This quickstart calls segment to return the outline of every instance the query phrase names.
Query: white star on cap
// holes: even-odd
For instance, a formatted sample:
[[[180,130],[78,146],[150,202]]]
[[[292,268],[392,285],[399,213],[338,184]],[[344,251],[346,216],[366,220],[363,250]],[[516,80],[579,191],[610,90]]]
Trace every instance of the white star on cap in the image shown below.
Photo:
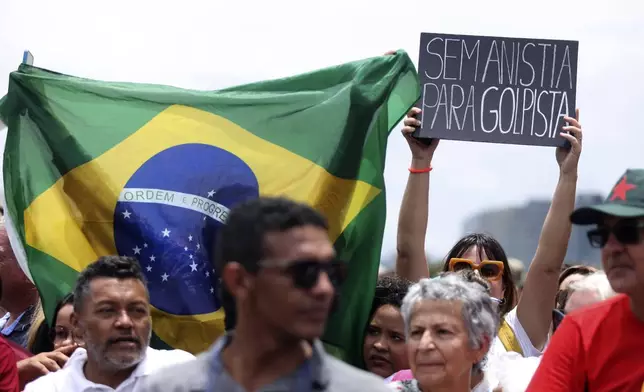
[[[171,232],[171,231],[166,228],[162,231],[163,237],[169,237]]]
[[[122,212],[124,219],[129,219],[131,215],[131,213],[127,210],[123,212]]]

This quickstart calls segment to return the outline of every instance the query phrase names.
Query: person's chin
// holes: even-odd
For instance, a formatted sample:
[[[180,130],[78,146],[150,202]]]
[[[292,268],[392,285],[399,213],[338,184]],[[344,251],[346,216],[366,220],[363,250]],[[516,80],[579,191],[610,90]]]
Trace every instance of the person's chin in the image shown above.
[[[381,377],[382,378],[387,378],[391,376],[395,373],[392,368],[391,365],[379,364],[371,364],[366,367],[369,372]]]
[[[636,283],[633,275],[634,271],[623,268],[616,268],[610,270],[607,274],[608,279],[611,286],[614,291],[618,293],[627,294],[631,293],[636,287]]]
[[[130,369],[134,368],[140,364],[142,360],[141,356],[136,358],[129,358],[125,359],[121,362],[120,363],[120,368],[123,369]]]
[[[419,369],[418,373],[420,376],[416,378],[419,384],[427,387],[438,386],[443,385],[446,380],[446,376],[442,368],[438,367],[432,367],[432,369]]]
[[[298,338],[308,340],[312,340],[320,338],[323,334],[325,329],[323,323],[321,324],[318,322],[301,322],[294,325],[294,333]]]
[[[129,368],[135,366],[142,361],[143,355],[139,352],[122,351],[120,352],[115,352],[108,355],[107,360],[113,365],[121,369]]]

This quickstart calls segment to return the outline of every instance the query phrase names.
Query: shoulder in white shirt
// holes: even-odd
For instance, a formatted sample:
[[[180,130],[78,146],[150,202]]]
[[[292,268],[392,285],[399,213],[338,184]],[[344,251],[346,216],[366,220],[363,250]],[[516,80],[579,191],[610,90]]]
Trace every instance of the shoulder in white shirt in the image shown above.
[[[515,306],[511,311],[506,314],[504,318],[507,323],[512,330],[523,352],[523,357],[538,357],[542,355],[542,351],[534,347],[521,323],[518,318],[516,313],[517,309]],[[501,355],[507,352],[498,335],[494,340],[488,355]]]
[[[189,361],[195,358],[192,354],[181,350],[158,350],[148,347],[145,358],[139,364],[131,376],[127,379],[115,390],[107,386],[93,383],[85,378],[83,368],[87,360],[87,353],[85,349],[80,348],[75,351],[68,361],[64,368],[56,372],[48,374],[33,381],[25,387],[24,392],[83,392],[98,391],[135,392],[138,384],[146,377],[165,367]]]

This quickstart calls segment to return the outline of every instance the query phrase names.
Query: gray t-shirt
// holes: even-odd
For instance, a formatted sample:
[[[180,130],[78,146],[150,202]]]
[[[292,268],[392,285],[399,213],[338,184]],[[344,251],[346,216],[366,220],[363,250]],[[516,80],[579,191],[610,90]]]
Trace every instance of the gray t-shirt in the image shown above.
[[[315,341],[313,347],[313,355],[294,372],[279,379],[270,385],[263,386],[258,392],[316,391],[323,392],[385,392],[389,391],[381,378],[370,373],[360,370],[340,361],[326,353],[321,342]],[[232,335],[226,335],[218,340],[209,351],[198,356],[195,360],[165,369],[161,372],[151,375],[142,386],[141,392],[248,392],[235,381],[224,368],[221,357],[222,349],[232,340]]]

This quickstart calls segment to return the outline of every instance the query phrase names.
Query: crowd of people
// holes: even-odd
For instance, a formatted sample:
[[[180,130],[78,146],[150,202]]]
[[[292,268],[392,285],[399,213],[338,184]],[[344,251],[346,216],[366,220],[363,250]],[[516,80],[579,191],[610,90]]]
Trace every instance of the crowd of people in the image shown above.
[[[227,332],[197,357],[182,350],[157,350],[150,347],[152,321],[146,279],[136,258],[115,255],[101,257],[79,273],[74,290],[61,300],[50,320],[45,320],[36,288],[18,265],[4,228],[0,228],[0,307],[6,312],[0,321],[0,392],[152,391],[356,391],[482,392],[487,391],[644,391],[644,234],[644,170],[627,170],[603,204],[575,210],[577,170],[582,148],[582,130],[577,118],[567,117],[561,136],[570,142],[570,148],[557,148],[556,157],[560,175],[533,260],[520,283],[501,244],[489,235],[476,233],[460,238],[444,258],[443,273],[430,278],[426,257],[425,240],[428,224],[431,163],[440,141],[424,144],[410,136],[419,125],[419,109],[413,108],[405,118],[403,132],[412,152],[408,181],[400,211],[395,273],[377,278],[373,304],[364,332],[362,369],[348,365],[326,352],[321,340],[328,315],[334,310],[349,260],[338,260],[323,216],[311,207],[283,198],[260,198],[237,205],[220,231],[212,264],[222,282]],[[588,266],[564,264],[572,224],[587,225],[590,244],[601,249],[603,271]]]

